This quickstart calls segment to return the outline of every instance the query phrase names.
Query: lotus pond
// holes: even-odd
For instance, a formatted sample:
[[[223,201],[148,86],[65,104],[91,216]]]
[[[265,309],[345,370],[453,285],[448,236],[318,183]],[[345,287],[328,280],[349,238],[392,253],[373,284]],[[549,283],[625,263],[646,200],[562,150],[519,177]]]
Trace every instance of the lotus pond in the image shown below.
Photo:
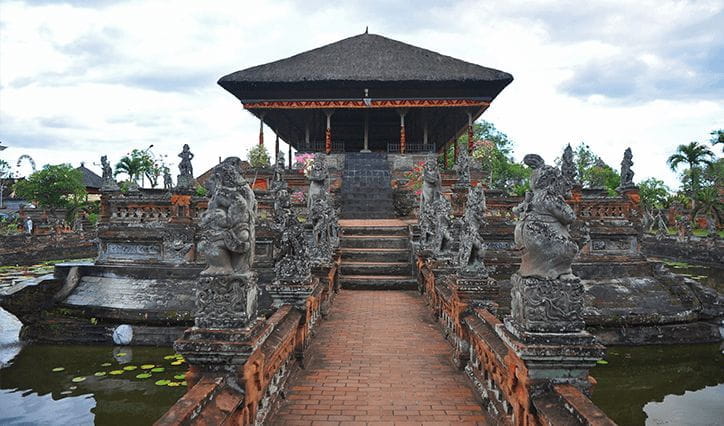
[[[0,425],[53,424],[72,424],[135,425],[152,424],[187,390],[184,375],[187,368],[183,358],[174,354],[172,348],[56,345],[26,345],[12,344],[5,339],[5,345],[0,339]],[[9,322],[0,314],[0,329]]]
[[[591,373],[597,381],[592,400],[619,425],[719,425],[724,417],[724,360],[723,347],[718,344],[697,345],[645,346],[633,347],[612,346],[608,348],[605,362],[592,369]]]

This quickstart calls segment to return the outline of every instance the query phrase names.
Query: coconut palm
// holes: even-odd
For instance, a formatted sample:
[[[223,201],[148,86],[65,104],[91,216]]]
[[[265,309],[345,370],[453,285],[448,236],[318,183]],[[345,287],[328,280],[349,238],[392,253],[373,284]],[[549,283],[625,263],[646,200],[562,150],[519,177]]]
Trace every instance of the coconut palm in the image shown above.
[[[679,165],[683,163],[687,164],[690,170],[703,164],[710,164],[714,155],[707,147],[696,142],[692,142],[686,145],[679,145],[677,148],[676,153],[673,154],[666,160],[672,170],[676,171]]]
[[[145,170],[145,164],[142,158],[132,155],[128,155],[121,158],[118,162],[115,167],[114,176],[117,176],[119,174],[127,174],[130,181],[137,182],[140,176]]]
[[[670,156],[666,161],[672,170],[676,171],[681,164],[685,164],[689,166],[684,176],[684,186],[688,187],[686,192],[693,199],[697,191],[701,188],[700,181],[700,176],[702,172],[702,166],[713,164],[714,153],[705,146],[694,141],[686,145],[679,145],[675,153]]]

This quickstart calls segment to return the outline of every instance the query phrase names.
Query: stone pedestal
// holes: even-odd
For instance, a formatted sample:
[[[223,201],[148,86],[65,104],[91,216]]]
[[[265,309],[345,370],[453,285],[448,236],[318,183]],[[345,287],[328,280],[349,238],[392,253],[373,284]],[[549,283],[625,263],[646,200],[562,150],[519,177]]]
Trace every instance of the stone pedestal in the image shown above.
[[[174,343],[174,349],[185,357],[195,373],[218,372],[234,373],[245,363],[251,354],[264,340],[268,334],[264,332],[265,324],[263,318],[257,318],[258,287],[255,273],[251,272],[244,274],[233,275],[203,276],[199,279],[199,286],[197,290],[197,309],[194,327],[187,329],[182,337]]]
[[[199,286],[197,290],[197,311],[195,317],[195,326],[200,328],[219,329],[231,329],[244,327],[256,319],[257,305],[259,291],[257,285],[257,278],[254,272],[241,275],[204,276],[199,279]]]
[[[518,329],[526,332],[541,333],[557,333],[578,332],[584,330],[585,324],[580,314],[583,307],[583,285],[578,277],[571,275],[565,278],[551,279],[546,279],[535,277],[523,277],[516,273],[511,278],[512,285],[511,294],[511,316]]]
[[[512,276],[511,305],[511,316],[504,319],[504,324],[496,325],[496,332],[515,352],[525,362],[531,382],[531,387],[544,386],[548,383],[571,383],[587,393],[590,389],[591,385],[588,378],[588,372],[605,354],[605,347],[599,344],[594,336],[584,330],[585,324],[580,314],[583,307],[583,287],[579,278],[573,275],[557,279],[544,279],[536,277],[522,277],[517,273]]]
[[[525,363],[532,388],[544,387],[551,383],[557,384],[562,383],[572,384],[588,394],[593,384],[589,381],[589,370],[596,365],[596,362],[605,356],[605,347],[597,342],[596,338],[586,331],[563,333],[540,333],[524,331],[508,316],[503,323],[496,326],[496,333]]]
[[[195,185],[195,182],[193,176],[185,175],[177,175],[177,190],[193,190]]]

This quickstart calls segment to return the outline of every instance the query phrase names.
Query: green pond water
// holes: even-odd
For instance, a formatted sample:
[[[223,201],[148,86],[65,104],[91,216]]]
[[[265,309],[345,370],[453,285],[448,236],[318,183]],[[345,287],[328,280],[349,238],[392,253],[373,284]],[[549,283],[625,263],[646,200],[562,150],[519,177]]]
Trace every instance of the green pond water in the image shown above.
[[[637,347],[608,347],[606,360],[608,364],[595,366],[590,373],[598,381],[591,399],[619,425],[724,425],[724,355],[719,344],[698,345],[645,346]]]
[[[89,424],[112,425],[143,425],[152,424],[185,392],[186,386],[182,376],[186,369],[186,364],[171,365],[178,359],[163,359],[174,354],[171,348],[51,345],[27,345],[0,370],[0,424],[5,425],[78,425]]]

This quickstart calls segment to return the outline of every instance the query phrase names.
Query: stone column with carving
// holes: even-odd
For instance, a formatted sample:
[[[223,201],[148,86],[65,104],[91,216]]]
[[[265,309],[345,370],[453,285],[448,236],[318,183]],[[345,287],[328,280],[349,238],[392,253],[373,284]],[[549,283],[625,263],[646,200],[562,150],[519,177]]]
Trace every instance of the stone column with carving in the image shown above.
[[[518,217],[514,233],[515,242],[522,252],[520,269],[512,276],[511,305],[511,316],[505,319],[505,328],[497,331],[516,351],[525,360],[531,379],[547,383],[551,380],[571,383],[587,391],[590,387],[587,371],[603,356],[605,349],[584,329],[585,324],[582,317],[584,289],[580,279],[572,273],[571,264],[580,248],[570,234],[569,228],[575,219],[575,214],[565,201],[569,194],[571,184],[569,178],[563,175],[558,168],[546,165],[540,156],[531,153],[524,158],[524,162],[533,169],[531,177],[531,191],[527,193],[524,200],[515,210]]]
[[[264,338],[261,330],[265,321],[257,317],[258,290],[256,273],[251,269],[254,257],[256,212],[257,208],[254,193],[242,175],[241,160],[231,156],[215,167],[209,183],[211,196],[206,212],[201,216],[199,249],[207,261],[207,268],[201,272],[196,295],[195,326],[185,331],[183,337],[175,342],[174,349],[184,355],[191,367],[192,376],[209,372],[234,374]]]

